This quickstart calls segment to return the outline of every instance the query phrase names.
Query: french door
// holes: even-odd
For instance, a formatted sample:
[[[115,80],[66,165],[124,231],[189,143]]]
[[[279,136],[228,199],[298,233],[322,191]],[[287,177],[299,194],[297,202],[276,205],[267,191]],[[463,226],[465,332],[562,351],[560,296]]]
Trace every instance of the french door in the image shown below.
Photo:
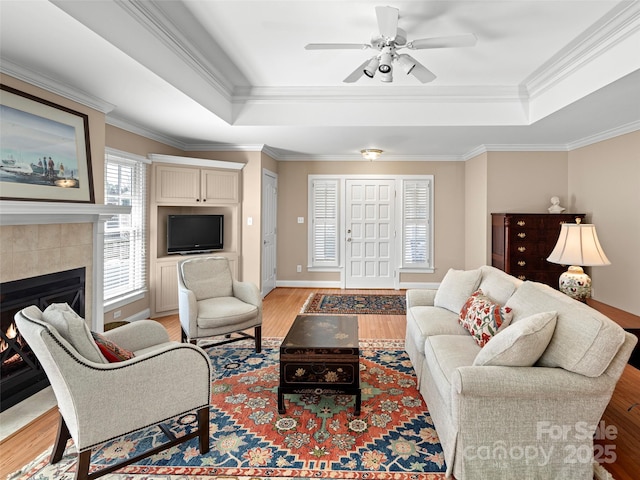
[[[387,180],[347,179],[346,183],[345,208],[346,255],[345,262],[345,288],[394,288],[395,258],[395,180]]]

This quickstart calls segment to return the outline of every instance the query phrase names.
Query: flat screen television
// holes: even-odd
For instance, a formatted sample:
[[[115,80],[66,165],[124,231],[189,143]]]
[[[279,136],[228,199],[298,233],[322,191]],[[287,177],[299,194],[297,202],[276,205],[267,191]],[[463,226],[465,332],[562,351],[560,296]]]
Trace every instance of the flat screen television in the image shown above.
[[[223,239],[224,227],[224,216],[216,214],[202,215],[169,215],[167,218],[167,250],[169,254],[183,254],[209,252],[216,250],[222,250],[224,247]]]

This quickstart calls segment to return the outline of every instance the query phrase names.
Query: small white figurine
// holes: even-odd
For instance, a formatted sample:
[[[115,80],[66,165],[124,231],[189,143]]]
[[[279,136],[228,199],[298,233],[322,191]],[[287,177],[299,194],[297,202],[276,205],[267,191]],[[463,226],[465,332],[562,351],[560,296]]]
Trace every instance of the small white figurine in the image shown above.
[[[565,208],[559,205],[560,199],[559,201],[559,197],[555,196],[553,196],[550,200],[552,205],[548,208],[549,213],[562,213],[565,209]]]

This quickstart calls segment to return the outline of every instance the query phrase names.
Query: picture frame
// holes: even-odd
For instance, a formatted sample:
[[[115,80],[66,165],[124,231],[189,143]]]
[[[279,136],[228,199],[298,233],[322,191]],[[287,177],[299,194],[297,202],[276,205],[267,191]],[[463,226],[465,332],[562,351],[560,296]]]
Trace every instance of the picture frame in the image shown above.
[[[0,199],[58,202],[95,203],[91,158],[88,115],[76,111],[20,91],[0,83]]]

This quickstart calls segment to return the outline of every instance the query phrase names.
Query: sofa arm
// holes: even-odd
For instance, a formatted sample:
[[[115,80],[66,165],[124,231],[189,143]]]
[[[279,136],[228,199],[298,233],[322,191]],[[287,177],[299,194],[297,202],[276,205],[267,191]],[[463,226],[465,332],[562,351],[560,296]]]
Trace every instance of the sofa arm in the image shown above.
[[[153,320],[139,320],[105,332],[103,335],[117,345],[127,350],[134,351],[169,342],[170,340],[167,330],[159,323]]]
[[[553,398],[572,397],[578,395],[596,395],[605,393],[612,388],[612,380],[606,376],[594,378],[570,372],[560,368],[534,367],[480,366],[465,366],[455,370],[452,380],[452,386],[457,394],[463,396],[475,396],[495,398],[498,391],[501,398]]]
[[[406,308],[408,309],[414,306],[434,306],[434,301],[435,295],[437,291],[436,289],[411,289],[406,291]]]

